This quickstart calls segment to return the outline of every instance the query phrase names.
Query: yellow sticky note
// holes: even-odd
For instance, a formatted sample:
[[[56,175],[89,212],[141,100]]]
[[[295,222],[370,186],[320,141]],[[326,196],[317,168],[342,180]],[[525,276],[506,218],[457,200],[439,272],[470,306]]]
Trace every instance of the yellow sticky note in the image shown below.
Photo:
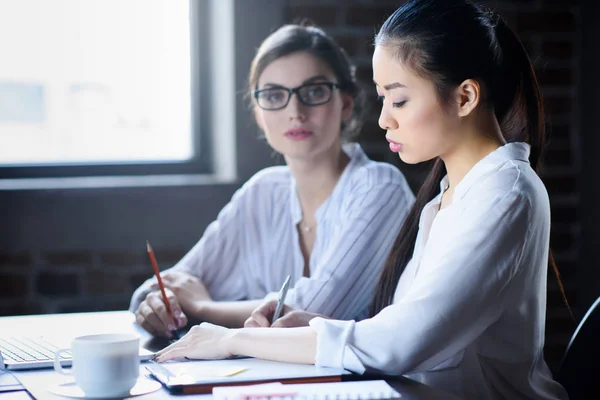
[[[216,377],[227,377],[236,375],[249,369],[247,367],[231,366],[218,366],[212,365],[208,366],[201,363],[194,363],[193,367],[190,365],[181,366],[173,368],[173,367],[170,368],[171,372],[177,377],[191,376],[197,379]]]

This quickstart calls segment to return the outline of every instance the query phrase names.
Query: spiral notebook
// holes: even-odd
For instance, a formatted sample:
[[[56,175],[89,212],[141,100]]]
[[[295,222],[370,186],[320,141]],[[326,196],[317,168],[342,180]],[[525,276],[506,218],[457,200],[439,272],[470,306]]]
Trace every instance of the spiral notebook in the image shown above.
[[[275,383],[258,385],[219,387],[213,388],[213,399],[218,400],[312,400],[355,400],[374,399],[381,400],[402,399],[401,395],[383,380],[376,380],[372,381],[358,381],[323,383],[293,384],[287,384]]]

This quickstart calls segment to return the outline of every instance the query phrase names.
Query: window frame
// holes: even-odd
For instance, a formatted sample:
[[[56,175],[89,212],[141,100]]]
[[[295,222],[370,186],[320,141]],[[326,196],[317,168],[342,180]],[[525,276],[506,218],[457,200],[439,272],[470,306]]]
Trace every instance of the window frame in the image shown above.
[[[60,163],[0,164],[0,181],[7,179],[54,178],[63,178],[140,176],[188,175],[193,174],[214,174],[214,170],[210,118],[210,107],[200,107],[201,104],[210,104],[211,97],[210,88],[210,67],[208,62],[201,60],[201,54],[209,54],[210,49],[211,31],[209,22],[211,1],[203,1],[189,0],[190,6],[190,47],[191,119],[190,124],[191,128],[193,157],[188,160],[180,161],[136,161],[128,162],[118,161],[112,162]],[[209,40],[199,40],[199,38],[209,38]]]

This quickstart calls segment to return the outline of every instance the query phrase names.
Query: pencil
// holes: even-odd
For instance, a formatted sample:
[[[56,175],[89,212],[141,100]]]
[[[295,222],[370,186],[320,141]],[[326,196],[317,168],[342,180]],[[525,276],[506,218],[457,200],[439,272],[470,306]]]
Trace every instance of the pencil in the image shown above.
[[[164,302],[168,313],[173,323],[175,323],[175,319],[168,300],[165,290],[163,282],[161,278],[159,269],[156,260],[153,250],[148,241],[147,242],[147,251],[155,273],[162,296]]]

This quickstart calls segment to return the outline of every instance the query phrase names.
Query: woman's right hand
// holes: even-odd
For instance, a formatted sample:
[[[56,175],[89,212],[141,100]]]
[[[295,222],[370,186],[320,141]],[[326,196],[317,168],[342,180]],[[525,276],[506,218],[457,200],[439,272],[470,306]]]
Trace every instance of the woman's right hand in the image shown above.
[[[176,297],[182,311],[188,315],[192,319],[202,320],[201,309],[203,303],[212,301],[207,288],[199,278],[186,272],[176,271],[169,271],[161,275],[164,286],[172,291]],[[159,290],[157,281],[150,287],[154,290]]]
[[[275,300],[265,302],[258,307],[252,312],[250,317],[244,322],[244,327],[248,328],[263,327],[271,327],[271,321],[275,312],[277,305],[277,301]],[[293,310],[290,306],[284,305],[281,311],[280,319],[287,313]]]
[[[172,332],[187,325],[188,320],[186,315],[184,314],[175,294],[169,288],[164,288],[174,317],[174,322],[171,318],[164,303],[160,289],[151,291],[141,303],[135,313],[136,321],[141,327],[154,336],[160,336],[168,338],[173,338]]]
[[[321,315],[317,314],[295,309],[285,304],[280,317],[272,325],[271,323],[277,304],[277,300],[272,300],[264,303],[253,311],[250,317],[245,322],[244,327],[248,328],[259,327],[272,327],[283,328],[308,326],[310,320],[316,317],[324,317]]]

